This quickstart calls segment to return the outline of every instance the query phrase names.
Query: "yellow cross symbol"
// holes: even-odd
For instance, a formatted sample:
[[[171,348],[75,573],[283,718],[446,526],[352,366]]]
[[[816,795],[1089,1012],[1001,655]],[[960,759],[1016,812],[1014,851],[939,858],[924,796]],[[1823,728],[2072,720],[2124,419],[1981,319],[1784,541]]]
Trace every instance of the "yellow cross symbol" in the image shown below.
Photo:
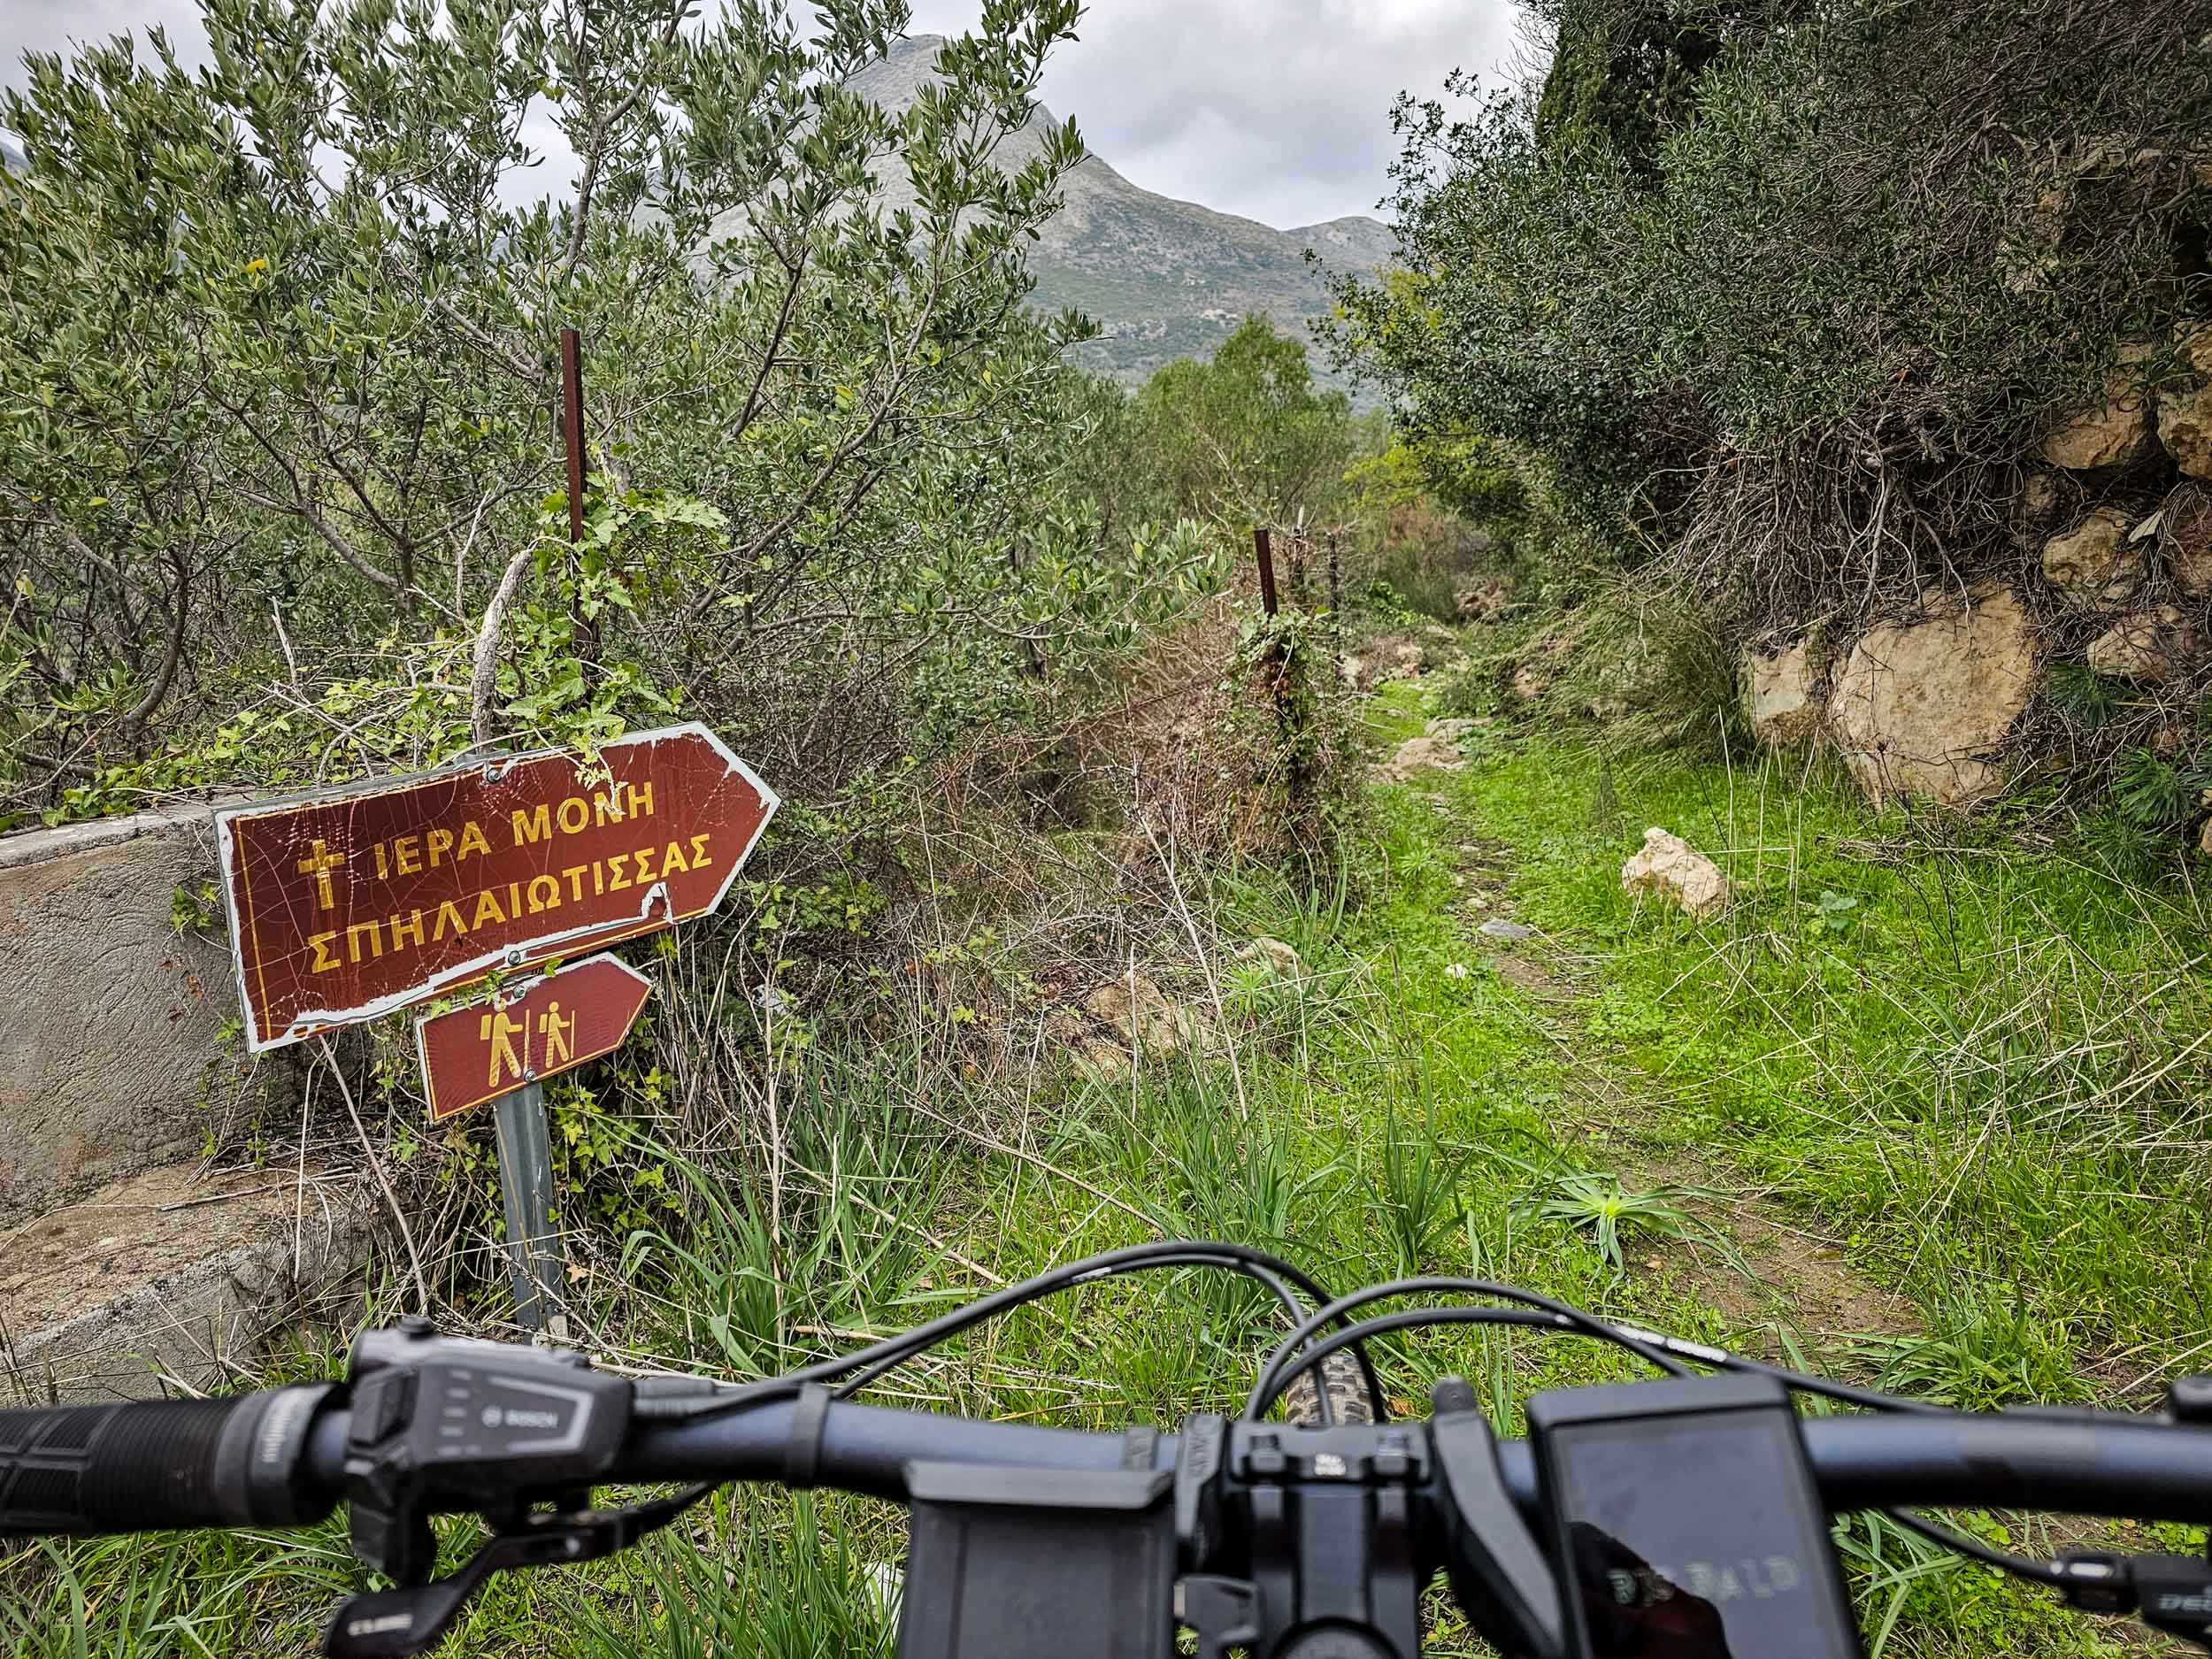
[[[319,907],[326,910],[334,907],[334,899],[331,872],[347,863],[345,854],[327,851],[324,839],[313,839],[311,855],[301,862],[297,867],[300,873],[313,876],[316,880]]]

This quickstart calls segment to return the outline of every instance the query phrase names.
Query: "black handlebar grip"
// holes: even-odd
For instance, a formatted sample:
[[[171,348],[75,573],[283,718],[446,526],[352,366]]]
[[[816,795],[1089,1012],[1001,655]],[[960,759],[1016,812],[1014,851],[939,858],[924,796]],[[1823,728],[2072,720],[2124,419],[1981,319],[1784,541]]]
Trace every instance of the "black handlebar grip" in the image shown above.
[[[0,1411],[0,1533],[132,1533],[165,1528],[300,1525],[318,1518],[333,1506],[327,1494],[303,1479],[303,1452],[315,1412],[336,1393],[329,1385],[282,1387],[230,1399],[164,1401]]]

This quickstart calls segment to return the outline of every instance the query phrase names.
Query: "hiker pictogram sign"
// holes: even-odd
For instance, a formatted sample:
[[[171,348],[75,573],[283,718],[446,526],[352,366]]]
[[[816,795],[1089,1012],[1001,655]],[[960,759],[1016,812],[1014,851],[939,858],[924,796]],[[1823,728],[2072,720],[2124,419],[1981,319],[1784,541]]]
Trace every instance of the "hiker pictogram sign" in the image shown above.
[[[620,1046],[652,988],[649,980],[614,956],[602,954],[574,964],[494,997],[417,1021],[418,1045],[434,1124],[507,1093],[598,1059]]]
[[[693,724],[633,735],[603,746],[594,762],[569,750],[536,751],[304,797],[221,810],[216,813],[219,849],[250,1048],[269,1049],[341,1025],[371,1018],[501,971],[572,956],[715,910],[779,803],[775,795],[703,726]]]

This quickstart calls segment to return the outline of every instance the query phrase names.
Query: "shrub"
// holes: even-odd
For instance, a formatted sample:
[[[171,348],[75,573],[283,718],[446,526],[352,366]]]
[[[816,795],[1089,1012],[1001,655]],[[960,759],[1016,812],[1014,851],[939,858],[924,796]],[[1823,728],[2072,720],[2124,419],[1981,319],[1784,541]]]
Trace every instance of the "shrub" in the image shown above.
[[[2024,9],[1991,0],[1955,5],[1545,0],[1555,47],[1547,83],[1488,97],[1461,119],[1438,104],[1402,102],[1395,205],[1404,274],[1340,283],[1339,350],[1381,379],[1413,433],[1502,439],[1540,462],[1555,506],[1634,563],[1658,557],[1704,596],[1757,615],[1864,607],[1960,570],[2017,559],[2008,535],[2014,462],[2051,411],[2098,388],[2122,341],[2167,336],[2174,318],[2212,307],[2202,254],[2212,181],[2200,163],[2209,124],[2200,8],[2190,0]]]
[[[822,799],[1024,706],[1042,675],[1082,674],[1205,578],[1210,557],[1187,536],[1102,523],[1054,487],[1059,431],[1087,418],[1059,351],[1082,327],[1033,319],[1023,251],[1082,150],[1071,127],[1051,127],[1010,173],[990,155],[1027,118],[1044,55],[1072,26],[1074,0],[989,0],[980,31],[941,48],[933,84],[895,116],[849,88],[904,22],[887,0],[838,0],[802,21],[782,5],[745,6],[696,28],[681,0],[557,13],[503,0],[432,16],[364,0],[302,9],[204,0],[212,65],[189,72],[157,37],[30,58],[27,85],[0,100],[26,161],[0,188],[0,536],[15,580],[0,640],[0,810],[91,814],[174,787],[422,765],[490,738],[574,740],[703,712],[795,795]],[[590,487],[585,539],[571,549],[559,488],[557,332],[581,332]],[[533,196],[525,114],[560,127],[580,160],[573,186]]]

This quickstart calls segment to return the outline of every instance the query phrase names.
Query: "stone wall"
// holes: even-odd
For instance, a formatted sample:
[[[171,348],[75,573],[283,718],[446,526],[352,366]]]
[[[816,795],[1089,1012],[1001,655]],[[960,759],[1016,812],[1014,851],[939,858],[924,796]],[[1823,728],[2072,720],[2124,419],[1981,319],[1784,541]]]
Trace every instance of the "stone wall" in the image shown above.
[[[298,1062],[283,1055],[250,1065],[242,1043],[222,1034],[239,1012],[228,946],[220,931],[178,933],[172,910],[179,888],[196,895],[215,877],[210,810],[197,806],[0,838],[0,948],[5,948],[8,985],[0,1001],[0,1224],[43,1213],[101,1185],[202,1149],[226,1124],[296,1096]]]
[[[1911,798],[1962,810],[1997,796],[2037,758],[2021,735],[2049,668],[2067,662],[2122,684],[2147,707],[2163,698],[2186,703],[2201,692],[2212,654],[2212,325],[2186,325],[2168,342],[2139,342],[2123,350],[2097,403],[2061,415],[2030,457],[2010,517],[2019,565],[1963,588],[1924,595],[1919,604],[1839,641],[1803,627],[1755,641],[1744,653],[1742,674],[1748,718],[1760,740],[1777,747],[1812,741],[1834,747],[1871,799]]]

